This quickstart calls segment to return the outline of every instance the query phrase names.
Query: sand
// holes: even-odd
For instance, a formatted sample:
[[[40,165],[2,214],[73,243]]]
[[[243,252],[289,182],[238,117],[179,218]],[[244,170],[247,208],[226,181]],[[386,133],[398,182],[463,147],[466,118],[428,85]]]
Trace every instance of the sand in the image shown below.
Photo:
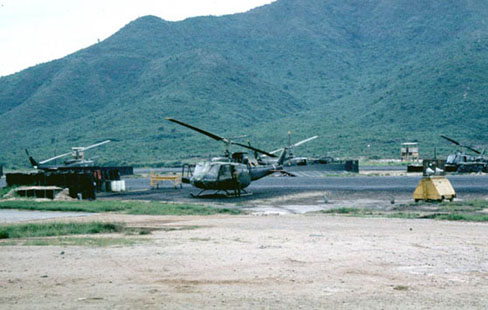
[[[137,240],[136,245],[103,247],[77,246],[0,246],[0,308],[5,309],[204,309],[366,309],[431,309],[488,308],[488,224],[443,221],[345,217],[323,215],[217,216],[199,217],[137,216],[104,214],[85,218],[78,218],[69,220],[90,220],[123,221],[132,226],[154,228],[150,235],[105,235],[100,237],[120,237]]]

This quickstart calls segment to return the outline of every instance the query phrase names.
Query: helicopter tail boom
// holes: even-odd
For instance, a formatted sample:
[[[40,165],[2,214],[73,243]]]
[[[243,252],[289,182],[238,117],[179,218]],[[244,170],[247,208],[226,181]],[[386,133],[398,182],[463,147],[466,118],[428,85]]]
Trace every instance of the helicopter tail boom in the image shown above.
[[[37,168],[39,165],[35,159],[30,155],[27,149],[25,149],[25,151],[33,168]]]

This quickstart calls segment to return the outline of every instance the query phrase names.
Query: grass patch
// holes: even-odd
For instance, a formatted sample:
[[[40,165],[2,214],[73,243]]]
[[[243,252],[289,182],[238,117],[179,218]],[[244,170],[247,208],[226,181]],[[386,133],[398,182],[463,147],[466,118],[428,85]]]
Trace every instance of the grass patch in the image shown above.
[[[166,231],[164,232],[178,231],[195,230],[201,228],[201,226],[195,225],[190,225],[188,226],[169,227],[163,227],[157,230]]]
[[[108,238],[78,237],[60,237],[58,238],[46,238],[40,239],[18,240],[9,240],[5,242],[0,242],[0,246],[66,246],[91,246],[96,247],[119,246],[130,246],[135,244],[138,240],[133,239],[119,238]]]
[[[341,208],[336,208],[327,210],[319,211],[320,213],[331,214],[347,215],[356,216],[370,216],[374,214],[373,210],[361,208],[339,207]]]
[[[376,213],[375,215],[382,217],[394,218],[409,219],[431,219],[438,220],[459,221],[482,222],[488,222],[488,214],[464,213],[429,213],[407,212],[399,212],[391,213],[385,212],[383,213]]]
[[[125,212],[131,214],[140,215],[144,214],[157,215],[203,215],[226,214],[232,214],[236,215],[241,213],[241,211],[237,209],[223,208],[208,207],[208,206],[192,204],[168,204],[158,203],[153,202],[149,203],[145,203],[132,207]]]
[[[226,214],[236,215],[243,213],[239,209],[217,208],[203,205],[195,204],[165,203],[154,201],[150,202],[138,201],[117,201],[113,200],[79,201],[46,201],[40,202],[32,200],[19,200],[17,201],[0,201],[0,209],[19,209],[26,210],[49,211],[87,212],[93,213],[112,212],[143,215],[203,215]]]
[[[389,218],[412,219],[431,219],[438,220],[459,221],[482,222],[488,222],[488,214],[483,214],[471,211],[480,209],[475,202],[475,207],[471,210],[461,209],[465,212],[455,211],[457,207],[453,208],[449,211],[438,210],[441,212],[410,212],[406,210],[402,212],[393,212],[374,210],[369,209],[347,208],[345,207],[321,211],[319,211],[320,213],[364,217],[382,217]]]
[[[423,216],[423,218],[428,218],[440,220],[459,221],[484,222],[488,222],[488,214],[477,214],[463,213],[445,214],[441,214],[435,213],[437,214],[432,214]]]
[[[132,206],[127,203],[115,203],[111,201],[44,201],[40,202],[33,200],[16,200],[12,201],[0,201],[0,209],[19,209],[26,210],[49,211],[86,212],[94,213],[105,212],[112,212],[123,211]]]
[[[131,237],[129,238],[116,238],[103,236],[97,237],[71,237],[67,235],[84,235],[114,233],[123,233],[129,236],[141,236],[150,234],[155,230],[170,232],[170,231],[193,230],[201,227],[193,225],[187,226],[154,228],[140,227],[128,227],[122,223],[104,223],[100,222],[80,223],[76,222],[68,223],[52,223],[15,224],[0,226],[0,242],[0,246],[13,246],[17,245],[34,246],[94,246],[98,247],[115,246],[130,246],[141,240],[145,239]]]
[[[35,223],[27,224],[21,224],[0,226],[0,239],[22,238],[37,237],[60,236],[65,235],[88,234],[111,233],[124,231],[125,226],[124,224],[116,223],[103,223],[99,222],[81,223],[58,223],[55,222],[51,223],[47,223],[39,224]]]
[[[2,198],[4,196],[14,188],[15,187],[2,187],[4,188],[0,188],[0,198]]]
[[[455,211],[480,211],[484,209],[488,208],[488,201],[484,200],[470,200],[466,201],[446,202],[439,203],[439,209],[452,212]]]
[[[339,208],[336,208],[323,211],[323,213],[332,214],[358,214],[360,211],[360,209],[356,208],[352,208],[343,207]]]
[[[426,218],[422,214],[414,212],[395,212],[393,213],[384,213],[384,216],[390,218],[411,219],[417,219]]]

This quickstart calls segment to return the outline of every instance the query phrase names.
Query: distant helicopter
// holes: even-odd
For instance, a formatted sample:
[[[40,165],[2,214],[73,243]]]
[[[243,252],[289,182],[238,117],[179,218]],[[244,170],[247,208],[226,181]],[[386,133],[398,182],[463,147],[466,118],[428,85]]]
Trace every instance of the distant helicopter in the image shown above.
[[[55,156],[51,158],[38,162],[30,155],[26,148],[25,151],[27,155],[32,166],[36,169],[50,171],[62,169],[78,168],[83,167],[90,167],[94,166],[94,161],[85,159],[85,151],[111,142],[110,140],[105,140],[105,141],[98,143],[85,147],[72,147],[72,151],[70,152]],[[60,158],[62,158],[70,155],[73,156],[69,159],[65,160],[62,165],[46,165],[46,164]]]
[[[478,155],[473,155],[467,154],[459,150],[455,154],[451,154],[447,156],[446,163],[447,168],[450,166],[458,172],[460,173],[481,172],[488,172],[488,160],[484,156],[485,151],[480,151],[475,149],[470,146],[464,145],[455,140],[443,135],[441,135],[442,138],[462,148],[464,148]]]
[[[318,138],[320,136],[315,136],[305,139],[291,145],[291,133],[289,130],[288,135],[288,146],[285,148],[288,150],[288,154],[283,164],[285,166],[307,165],[308,161],[308,157],[295,157],[293,150],[294,148],[300,145]],[[276,163],[277,160],[266,157],[266,155],[262,156],[258,156],[258,154],[255,154],[258,163],[262,165],[265,164],[271,164]],[[284,148],[279,148],[279,149],[269,152],[270,154],[274,154],[284,150]]]
[[[195,167],[191,177],[182,179],[182,182],[191,184],[202,190],[196,195],[191,195],[195,197],[202,197],[202,193],[208,190],[213,190],[216,194],[223,192],[226,197],[236,197],[252,194],[245,191],[245,188],[249,186],[251,182],[262,178],[276,172],[287,173],[282,170],[282,165],[287,153],[285,148],[278,159],[275,164],[252,166],[245,152],[237,152],[231,153],[229,149],[231,145],[237,145],[271,157],[278,157],[275,155],[248,145],[235,142],[228,138],[224,138],[204,130],[185,123],[172,118],[166,118],[167,120],[196,131],[209,137],[215,140],[224,142],[226,146],[225,156],[211,159],[213,160],[199,162]]]

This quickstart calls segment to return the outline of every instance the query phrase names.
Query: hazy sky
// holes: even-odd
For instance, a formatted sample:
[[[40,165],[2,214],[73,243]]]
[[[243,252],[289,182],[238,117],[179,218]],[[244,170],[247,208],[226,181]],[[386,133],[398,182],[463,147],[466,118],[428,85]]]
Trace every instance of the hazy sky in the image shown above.
[[[65,56],[78,50],[96,43],[98,39],[103,40],[131,21],[141,16],[148,15],[155,15],[167,20],[176,21],[195,16],[208,15],[220,15],[244,12],[254,7],[270,3],[275,0],[103,0],[0,0],[0,76],[12,74],[28,67]]]

